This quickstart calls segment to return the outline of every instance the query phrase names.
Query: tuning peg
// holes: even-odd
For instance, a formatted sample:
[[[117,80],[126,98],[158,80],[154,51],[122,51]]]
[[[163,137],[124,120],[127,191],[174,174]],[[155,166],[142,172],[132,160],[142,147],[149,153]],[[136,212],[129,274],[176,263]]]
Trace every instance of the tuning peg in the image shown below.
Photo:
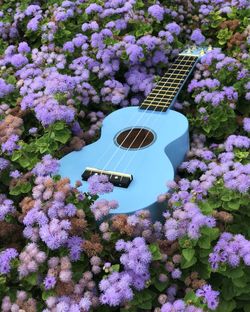
[[[193,45],[191,51],[193,51],[197,49],[196,45]]]
[[[201,56],[205,54],[204,49],[201,49],[200,54]]]

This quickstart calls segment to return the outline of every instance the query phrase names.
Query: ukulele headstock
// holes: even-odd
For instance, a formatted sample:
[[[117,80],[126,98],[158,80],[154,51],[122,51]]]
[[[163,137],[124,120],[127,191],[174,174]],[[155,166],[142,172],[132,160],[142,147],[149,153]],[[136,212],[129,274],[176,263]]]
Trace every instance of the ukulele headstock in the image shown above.
[[[186,49],[179,54],[179,55],[188,56],[196,56],[196,57],[200,58],[208,52],[212,50],[212,46],[204,47],[199,47],[195,45],[194,45],[192,46],[191,46]]]

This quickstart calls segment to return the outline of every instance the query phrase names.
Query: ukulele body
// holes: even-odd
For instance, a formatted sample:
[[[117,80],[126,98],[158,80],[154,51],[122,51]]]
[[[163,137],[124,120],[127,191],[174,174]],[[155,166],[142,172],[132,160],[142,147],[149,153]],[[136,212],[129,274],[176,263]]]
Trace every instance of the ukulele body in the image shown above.
[[[91,167],[133,175],[133,180],[127,188],[115,186],[113,192],[101,195],[99,197],[109,200],[113,199],[118,201],[119,205],[117,209],[111,210],[111,214],[131,214],[142,209],[149,209],[153,220],[160,219],[163,207],[157,201],[157,196],[168,191],[166,182],[174,179],[175,171],[177,167],[182,162],[189,147],[188,122],[185,116],[175,111],[168,109],[165,113],[149,110],[142,110],[137,107],[127,107],[115,111],[107,116],[103,122],[100,139],[92,144],[85,146],[82,150],[69,153],[60,160],[60,169],[59,174],[63,177],[69,177],[72,185],[79,179],[83,184],[79,189],[84,192],[88,192],[88,183],[82,180],[81,175],[87,167]],[[153,141],[148,145],[140,149],[129,149],[117,146],[116,137],[122,132],[135,127],[138,128],[144,128],[151,131],[154,135]]]

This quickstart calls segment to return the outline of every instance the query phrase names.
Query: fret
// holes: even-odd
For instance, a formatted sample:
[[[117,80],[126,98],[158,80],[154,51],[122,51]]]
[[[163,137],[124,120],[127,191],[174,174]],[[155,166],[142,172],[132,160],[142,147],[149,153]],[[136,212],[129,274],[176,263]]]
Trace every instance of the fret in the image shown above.
[[[161,93],[165,93],[163,94],[170,92],[173,94],[174,92],[175,94],[178,88],[170,87],[172,88],[161,89],[163,88],[157,89],[153,89],[155,90],[151,91],[149,95],[155,95]]]
[[[179,86],[181,82],[182,81],[178,82],[174,82],[176,81],[172,82],[171,81],[171,85],[166,83],[165,81],[165,83],[159,82],[159,84],[152,90],[154,90],[159,87],[161,88],[165,88]]]
[[[158,104],[160,105],[152,104],[146,104],[146,106],[154,107],[158,107],[163,108],[170,106],[168,105],[162,105]],[[144,103],[143,105],[145,105]]]
[[[177,90],[177,89],[180,84],[181,83],[175,83],[170,85],[165,83],[161,83],[150,92],[160,91],[164,91],[166,92],[170,90]]]
[[[151,96],[155,97],[158,96],[162,97],[166,95],[167,96],[174,96],[172,95],[176,94],[176,90],[168,90],[166,91],[162,90],[161,92],[156,90],[155,92],[152,92],[147,96],[150,97],[148,96],[153,97]],[[170,91],[172,92],[169,92]]]
[[[166,76],[168,77],[163,76],[161,79],[161,80],[168,79],[172,77],[176,78],[174,77],[178,76],[177,77],[179,76],[182,77],[184,76],[180,74],[173,72],[175,73],[171,73],[171,76]]]
[[[163,90],[167,91],[173,89],[171,90],[176,90],[177,87],[172,85],[169,85],[160,83],[150,92],[152,92],[156,90],[160,90],[158,89],[165,91]],[[179,85],[178,83],[177,85]]]
[[[194,64],[196,60],[184,60],[186,61],[181,60],[183,61],[179,62],[178,61],[173,63],[172,66],[176,65],[179,66],[177,65],[181,65],[185,64],[190,65]]]
[[[183,84],[190,71],[191,71],[197,60],[197,56],[183,56],[181,57],[179,56],[159,81],[156,86],[142,103],[140,108],[144,109],[148,109],[160,111],[166,111],[172,103],[174,99],[177,95],[180,88]]]
[[[152,110],[155,111],[166,112],[168,108],[169,107],[154,107],[142,105],[141,107],[140,105],[140,109]]]
[[[170,93],[168,92],[157,92],[157,95],[166,96],[170,96],[176,93],[174,92],[176,91],[174,91]],[[153,96],[155,96],[153,92],[152,92],[148,95],[148,99],[149,98]]]
[[[187,64],[181,64],[181,66],[186,68],[191,69],[191,66]],[[177,67],[176,69],[178,69]]]
[[[173,77],[174,81],[178,81],[176,82],[184,80],[183,78]],[[171,82],[171,83],[173,82],[169,79],[165,78],[167,81],[164,82]],[[161,81],[160,79],[159,83]],[[163,78],[162,80],[164,80]],[[171,77],[170,76],[170,78],[171,78]]]
[[[186,61],[182,62],[186,64],[188,65],[190,65],[194,64],[195,61],[193,60],[188,60]],[[180,63],[176,62],[172,63],[175,64],[182,65],[181,61]]]
[[[170,73],[172,76],[172,72],[169,71],[177,72],[175,71],[177,71],[175,68],[175,70],[171,68],[170,68],[165,75],[168,75]],[[179,72],[183,72],[183,74],[185,74],[190,71],[187,69],[186,70],[182,69],[178,69]]]
[[[147,99],[142,102],[144,103],[152,105],[150,104],[154,105],[153,104],[155,105],[160,104],[158,105],[162,104],[160,102],[162,101],[152,100],[147,100]],[[164,103],[169,104],[172,102],[170,101],[164,101]]]
[[[160,105],[154,104],[148,104],[151,106],[157,106],[162,107],[160,106],[164,107],[168,106],[168,102],[167,105],[162,105],[158,104]]]

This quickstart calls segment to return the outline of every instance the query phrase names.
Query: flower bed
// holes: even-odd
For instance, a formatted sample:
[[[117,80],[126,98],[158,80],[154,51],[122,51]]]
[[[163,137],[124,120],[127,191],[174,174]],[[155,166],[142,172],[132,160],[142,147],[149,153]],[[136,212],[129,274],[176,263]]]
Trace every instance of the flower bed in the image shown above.
[[[156,311],[211,311],[225,312],[250,311],[250,191],[250,73],[250,30],[249,25],[250,5],[248,0],[190,0],[166,1],[116,0],[108,1],[62,0],[36,1],[25,0],[18,3],[11,1],[2,1],[0,15],[0,189],[0,293],[1,311],[67,311],[71,312],[100,311]],[[98,194],[112,191],[112,186],[104,176],[89,178],[89,193],[79,191],[80,182],[71,186],[69,179],[58,176],[59,158],[98,139],[103,118],[117,108],[140,104],[149,93],[184,45],[213,45],[213,50],[205,55],[197,65],[192,77],[179,96],[174,108],[189,117],[191,146],[186,159],[179,168],[175,181],[166,181],[170,191],[159,195],[157,200],[166,206],[163,222],[152,222],[148,211],[140,211],[131,216],[119,215],[109,219],[102,219],[120,204],[115,200],[107,201],[98,199]]]

